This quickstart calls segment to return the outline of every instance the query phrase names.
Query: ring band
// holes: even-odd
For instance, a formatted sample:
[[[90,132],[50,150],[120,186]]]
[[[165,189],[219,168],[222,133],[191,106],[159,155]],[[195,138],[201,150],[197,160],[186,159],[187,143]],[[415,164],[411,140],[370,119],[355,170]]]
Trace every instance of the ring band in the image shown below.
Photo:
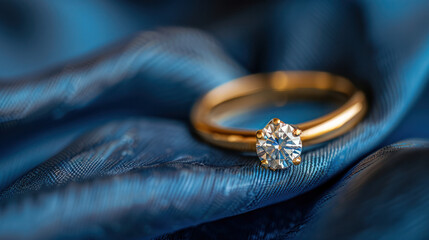
[[[292,163],[296,165],[300,163],[301,141],[303,146],[307,146],[324,142],[344,134],[358,124],[365,115],[367,108],[366,98],[363,92],[359,90],[347,79],[343,77],[323,72],[301,71],[303,72],[276,72],[265,74],[259,74],[249,75],[226,83],[210,91],[194,105],[191,115],[191,121],[198,134],[208,142],[221,147],[242,151],[257,151],[263,165],[273,170],[287,167]],[[344,104],[334,111],[317,119],[294,125],[286,124],[276,118],[270,121],[264,129],[257,131],[223,127],[215,120],[239,112],[246,108],[256,108],[272,102],[284,102],[296,98],[301,98],[305,99],[317,97],[325,98],[329,96],[343,97],[347,99]]]

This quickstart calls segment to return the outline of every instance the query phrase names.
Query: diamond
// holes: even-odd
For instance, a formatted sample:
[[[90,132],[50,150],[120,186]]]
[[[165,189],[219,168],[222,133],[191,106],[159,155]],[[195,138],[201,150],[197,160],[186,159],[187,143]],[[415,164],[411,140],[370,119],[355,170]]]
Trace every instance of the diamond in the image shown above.
[[[257,137],[256,148],[257,154],[260,159],[263,166],[274,170],[287,168],[294,164],[299,164],[302,150],[302,142],[300,136],[299,137],[300,130],[275,118],[270,121],[263,129],[257,132]]]

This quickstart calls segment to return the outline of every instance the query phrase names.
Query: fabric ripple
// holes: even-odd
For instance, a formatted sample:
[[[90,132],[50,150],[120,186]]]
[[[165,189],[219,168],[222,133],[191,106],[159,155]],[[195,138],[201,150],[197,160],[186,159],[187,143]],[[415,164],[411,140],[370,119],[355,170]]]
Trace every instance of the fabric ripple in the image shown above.
[[[335,180],[316,189],[292,199],[273,205],[243,214],[181,230],[174,233],[161,236],[155,239],[324,239],[426,239],[429,235],[427,227],[428,217],[425,210],[428,192],[427,177],[423,165],[426,164],[429,142],[415,139],[411,139],[387,146],[379,150],[362,160],[358,164]]]
[[[169,28],[144,32],[81,63],[71,63],[39,76],[0,82],[0,143],[1,147],[0,172],[0,239],[29,238],[38,239],[83,238],[106,239],[152,237],[199,224],[243,213],[304,194],[323,184],[351,166],[376,147],[397,125],[420,94],[428,78],[429,32],[423,28],[429,20],[427,15],[412,13],[427,6],[422,4],[404,9],[402,14],[380,7],[371,1],[351,2],[327,1],[293,1],[271,5],[264,9],[277,9],[271,14],[261,14],[266,27],[258,49],[248,49],[241,56],[261,56],[248,65],[262,71],[283,70],[324,70],[343,74],[363,88],[370,100],[370,109],[364,121],[347,134],[303,154],[303,163],[297,167],[274,172],[260,168],[255,156],[246,156],[212,147],[194,136],[187,120],[190,108],[197,98],[212,88],[249,72],[230,56],[231,49],[249,36],[249,32],[241,34],[242,19],[230,19],[224,23],[240,36],[234,40],[227,39],[226,27],[219,24],[213,32],[219,41],[208,33],[188,28]],[[394,27],[399,21],[407,31],[417,30],[408,34]],[[262,30],[258,27],[246,29],[256,35]],[[392,9],[400,9],[400,2],[390,2]],[[413,34],[413,44],[409,44],[409,34]],[[311,25],[311,31],[302,31]]]

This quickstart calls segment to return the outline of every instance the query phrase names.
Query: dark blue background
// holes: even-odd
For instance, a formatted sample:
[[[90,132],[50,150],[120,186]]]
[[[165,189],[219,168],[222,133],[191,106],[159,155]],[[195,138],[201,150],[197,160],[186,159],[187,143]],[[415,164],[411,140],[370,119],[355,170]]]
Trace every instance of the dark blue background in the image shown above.
[[[224,1],[204,2],[185,0],[181,1],[1,1],[0,7],[0,239],[119,238],[207,239],[224,238],[279,239],[327,239],[340,238],[363,239],[427,239],[429,189],[427,171],[428,142],[420,139],[429,138],[429,122],[427,81],[429,68],[429,3],[423,0],[401,1]],[[321,70],[344,75],[365,91],[371,107],[365,120],[349,133],[318,148],[306,151],[300,166],[282,171],[271,172],[260,168],[256,158],[212,147],[204,143],[193,134],[188,122],[189,110],[196,99],[215,86],[247,74],[277,70]],[[280,110],[265,112],[263,116],[285,114],[291,123],[321,115],[331,108],[299,103]],[[245,123],[254,128],[262,127],[266,120],[248,114]]]

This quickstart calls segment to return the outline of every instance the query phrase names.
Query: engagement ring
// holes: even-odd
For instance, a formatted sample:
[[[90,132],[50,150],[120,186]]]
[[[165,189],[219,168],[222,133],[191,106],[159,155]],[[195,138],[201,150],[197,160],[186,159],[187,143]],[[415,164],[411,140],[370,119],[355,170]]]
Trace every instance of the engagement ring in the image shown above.
[[[256,74],[243,77],[224,84],[210,91],[197,102],[193,108],[191,115],[191,121],[198,134],[208,142],[220,147],[247,152],[251,151],[256,152],[263,167],[273,170],[287,168],[291,166],[298,165],[302,162],[301,155],[303,147],[325,142],[341,135],[350,130],[360,122],[366,113],[367,105],[364,93],[356,88],[349,80],[343,77],[323,72],[316,72],[304,71],[302,72],[277,72],[265,74]],[[219,122],[220,119],[256,108],[260,108],[273,103],[286,103],[297,99],[301,100],[314,99],[321,101],[342,99],[342,105],[334,111],[322,117],[306,122],[294,125],[286,123],[278,118],[272,118],[263,129],[255,131],[223,127]]]

